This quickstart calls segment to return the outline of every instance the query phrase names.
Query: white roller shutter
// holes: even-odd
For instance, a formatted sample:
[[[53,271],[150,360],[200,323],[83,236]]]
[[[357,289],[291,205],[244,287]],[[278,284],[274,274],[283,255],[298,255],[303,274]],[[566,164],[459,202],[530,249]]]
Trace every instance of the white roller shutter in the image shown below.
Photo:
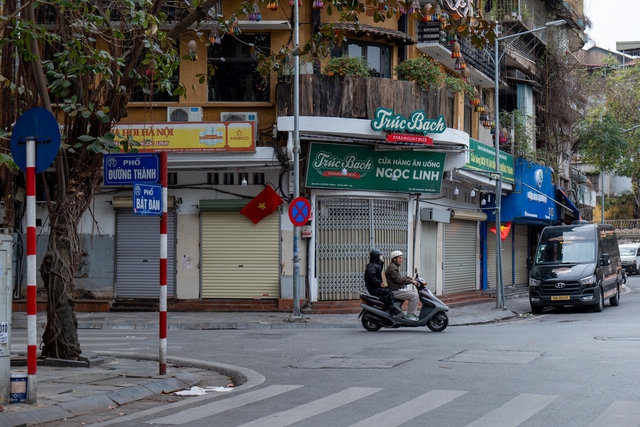
[[[513,229],[512,229],[506,239],[502,241],[502,262],[503,286],[510,286],[513,282],[513,263],[513,245],[512,243]],[[493,232],[489,231],[487,233],[487,272],[488,276],[487,278],[488,288],[496,288],[496,236]],[[496,225],[494,223],[488,223],[488,230]]]
[[[476,290],[477,278],[477,222],[452,219],[450,223],[445,224],[444,282],[443,293],[447,294],[472,290]]]
[[[201,211],[201,250],[202,298],[252,298],[275,299],[280,297],[280,236],[279,212],[271,214],[255,225],[248,219],[236,211]]]
[[[159,298],[160,220],[158,216],[146,216],[134,215],[130,209],[117,209],[116,230],[116,298]],[[167,219],[167,294],[169,298],[175,296],[176,263],[175,258],[175,211],[169,211]]]
[[[527,225],[515,225],[513,230],[515,239],[514,250],[514,259],[515,285],[528,284],[528,272],[526,262],[528,255],[528,229]]]

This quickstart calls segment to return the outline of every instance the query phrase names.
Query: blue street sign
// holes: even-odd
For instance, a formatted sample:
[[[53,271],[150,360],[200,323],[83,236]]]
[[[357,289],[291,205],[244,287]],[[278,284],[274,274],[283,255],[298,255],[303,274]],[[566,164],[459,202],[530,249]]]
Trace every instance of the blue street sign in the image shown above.
[[[150,216],[162,214],[162,186],[158,184],[139,183],[137,182],[133,184],[133,213],[137,215],[146,215]]]
[[[104,185],[130,185],[135,182],[160,183],[159,160],[157,153],[139,153],[135,154],[104,154]]]
[[[15,162],[22,171],[26,171],[26,139],[33,138],[36,143],[36,157],[35,172],[38,173],[44,172],[52,163],[55,159],[59,150],[61,139],[59,124],[53,114],[49,111],[40,107],[35,107],[27,110],[19,117],[13,129],[10,145],[12,156]]]

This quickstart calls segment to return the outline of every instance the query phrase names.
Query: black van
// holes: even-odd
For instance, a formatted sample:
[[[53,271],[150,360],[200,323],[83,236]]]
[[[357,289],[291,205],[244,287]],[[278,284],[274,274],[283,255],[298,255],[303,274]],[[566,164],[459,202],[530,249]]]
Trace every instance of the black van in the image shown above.
[[[590,224],[585,221],[577,221],[570,225],[545,227],[541,234],[535,257],[532,263],[529,282],[529,296],[532,313],[537,314],[546,306],[592,306],[594,312],[602,312],[605,298],[609,300],[611,306],[618,306],[620,299],[620,290],[623,279],[619,250],[614,228],[607,224]]]

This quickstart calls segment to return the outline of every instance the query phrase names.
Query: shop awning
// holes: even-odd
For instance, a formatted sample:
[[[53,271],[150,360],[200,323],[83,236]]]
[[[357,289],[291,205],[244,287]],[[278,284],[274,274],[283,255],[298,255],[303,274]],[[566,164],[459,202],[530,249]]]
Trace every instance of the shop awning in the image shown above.
[[[376,40],[385,39],[386,42],[398,45],[411,45],[416,44],[417,40],[402,31],[394,30],[386,28],[363,24],[355,25],[354,23],[346,22],[341,23],[337,22],[335,23],[322,23],[321,27],[330,26],[337,29],[354,32],[357,37],[370,36]]]
[[[564,190],[556,186],[556,190],[558,194],[558,198],[563,203],[559,203],[560,207],[564,209],[564,214],[560,216],[561,220],[566,223],[570,223],[580,219],[580,215],[579,210],[564,191]]]

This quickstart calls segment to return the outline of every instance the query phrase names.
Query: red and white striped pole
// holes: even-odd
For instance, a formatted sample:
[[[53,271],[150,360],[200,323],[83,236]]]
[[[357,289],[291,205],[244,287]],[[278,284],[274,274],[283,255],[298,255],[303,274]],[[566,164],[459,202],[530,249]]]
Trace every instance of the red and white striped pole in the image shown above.
[[[168,192],[167,186],[168,182],[167,152],[160,152],[160,177],[162,188],[162,214],[160,220],[160,276],[159,327],[159,375],[166,375],[167,347],[167,251],[167,226],[168,220],[167,216]]]
[[[36,259],[36,227],[35,223],[36,163],[36,145],[35,138],[29,137],[26,141],[26,186],[27,210],[26,214],[27,222],[27,369],[28,373],[27,382],[27,403],[34,404],[37,400],[37,356],[36,333],[37,324],[36,281],[36,274],[37,270]]]

